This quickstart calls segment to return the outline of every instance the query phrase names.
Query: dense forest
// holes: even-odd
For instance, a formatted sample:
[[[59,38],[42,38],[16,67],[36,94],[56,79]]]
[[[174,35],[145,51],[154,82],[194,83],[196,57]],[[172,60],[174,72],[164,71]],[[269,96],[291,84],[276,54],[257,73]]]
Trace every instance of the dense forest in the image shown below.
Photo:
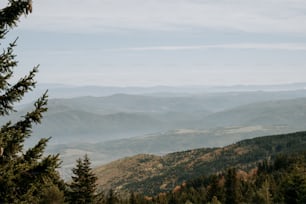
[[[306,132],[298,132],[294,133],[260,137],[244,140],[238,142],[227,146],[217,148],[202,148],[179,152],[170,153],[163,156],[147,155],[138,155],[118,160],[97,168],[94,171],[98,178],[97,182],[100,187],[108,189],[133,191],[147,195],[154,195],[163,192],[172,190],[175,186],[179,185],[185,181],[205,175],[208,176],[225,170],[229,168],[238,168],[244,171],[248,171],[256,167],[258,163],[267,158],[273,159],[277,154],[290,154],[299,153],[305,151],[306,137]]]
[[[289,156],[284,154],[277,155],[275,160],[267,159],[259,163],[257,167],[246,172],[236,168],[230,168],[222,172],[208,176],[204,176],[182,183],[182,185],[176,187],[171,191],[163,193],[150,197],[144,196],[133,192],[128,196],[116,195],[111,190],[105,197],[103,203],[125,203],[129,204],[136,203],[146,203],[150,204],[157,203],[163,204],[208,203],[289,203],[306,203],[306,152],[298,154],[294,154]]]

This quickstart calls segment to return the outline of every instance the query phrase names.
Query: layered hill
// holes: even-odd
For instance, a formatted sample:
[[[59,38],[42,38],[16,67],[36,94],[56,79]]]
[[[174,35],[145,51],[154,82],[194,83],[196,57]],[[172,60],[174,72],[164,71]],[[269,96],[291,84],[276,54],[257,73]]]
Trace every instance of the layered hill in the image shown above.
[[[244,105],[228,110],[218,112],[212,114],[208,116],[204,116],[195,126],[200,126],[201,124],[205,127],[213,127],[217,126],[221,127],[240,126],[259,125],[263,125],[267,126],[272,125],[285,126],[293,128],[300,128],[304,126],[304,122],[306,118],[306,98],[300,98],[296,99],[284,100],[279,100],[263,102],[255,103]]]
[[[297,90],[293,91],[285,91],[265,92],[261,91],[249,92],[225,92],[198,94],[168,93],[151,93],[147,95],[138,95],[118,94],[101,97],[84,97],[60,99],[50,99],[48,105],[49,111],[44,115],[43,124],[34,127],[34,136],[25,142],[31,146],[37,142],[40,137],[52,137],[47,148],[50,153],[60,153],[63,160],[63,169],[67,167],[67,172],[71,172],[70,167],[74,165],[75,160],[86,153],[90,154],[94,164],[99,165],[123,157],[143,153],[162,155],[171,152],[180,151],[202,147],[208,147],[223,146],[244,139],[256,136],[283,133],[304,130],[306,115],[306,90]],[[31,109],[31,106],[21,106],[19,116]],[[17,114],[11,120],[17,120]]]
[[[90,113],[80,110],[60,109],[52,110],[46,115],[44,123],[36,130],[36,135],[53,136],[52,142],[65,144],[57,147],[52,146],[53,152],[60,151],[64,159],[69,158],[73,162],[79,155],[70,154],[70,152],[64,152],[64,149],[73,149],[74,153],[78,151],[92,153],[94,160],[101,163],[126,156],[142,153],[159,154],[163,154],[171,152],[202,147],[206,147],[223,146],[240,140],[264,135],[284,133],[303,130],[305,126],[304,121],[306,121],[306,98],[285,100],[255,103],[242,106],[233,109],[210,114],[198,113],[199,115],[203,114],[202,119],[199,119],[200,116],[192,116],[188,117],[190,113],[143,113],[145,112],[117,113],[102,115],[95,113]]]
[[[255,138],[241,141],[231,145],[219,148],[208,148],[196,149],[187,151],[168,154],[164,156],[149,155],[143,154],[118,160],[97,168],[96,167],[95,172],[98,177],[98,182],[100,187],[105,189],[112,188],[118,190],[130,190],[143,193],[149,195],[153,195],[159,192],[171,190],[176,186],[187,180],[193,179],[203,175],[209,175],[223,170],[230,167],[238,167],[244,169],[249,169],[255,167],[258,162],[264,159],[272,158],[277,154],[283,153],[290,154],[305,151],[306,139],[306,132],[299,132],[297,133],[287,134]]]
[[[34,133],[39,136],[47,137],[52,136],[51,143],[60,145],[49,145],[47,150],[51,153],[60,152],[63,160],[63,168],[68,175],[76,159],[88,153],[96,166],[116,159],[137,154],[153,154],[162,155],[167,153],[203,147],[210,147],[223,146],[240,140],[264,135],[277,134],[304,130],[306,118],[306,98],[284,100],[280,100],[248,104],[231,109],[213,113],[205,111],[191,112],[159,112],[162,109],[156,105],[156,112],[141,112],[146,109],[141,107],[141,102],[138,103],[139,107],[130,102],[129,108],[133,106],[135,112],[116,112],[104,114],[99,113],[98,102],[95,107],[95,100],[109,100],[119,97],[122,101],[125,95],[118,95],[105,99],[90,98],[93,109],[85,108],[86,98],[84,98],[80,101],[76,101],[69,99],[70,102],[59,100],[50,100],[50,111],[46,114],[43,124],[37,127]],[[116,106],[109,101],[107,104]],[[128,96],[132,101],[133,96]],[[142,110],[137,113],[137,108]],[[76,105],[72,102],[81,103]],[[121,105],[120,111],[124,110]],[[72,108],[76,106],[80,109]]]
[[[306,98],[279,100],[274,100],[274,98],[280,98],[285,96],[290,97],[286,94],[271,94],[270,98],[264,93],[261,94],[257,93],[247,93],[231,94],[227,93],[222,95],[207,96],[171,97],[159,97],[127,95],[117,95],[97,98],[93,97],[86,97],[71,99],[58,99],[50,100],[49,107],[49,111],[45,116],[43,124],[34,128],[34,135],[53,136],[51,143],[67,143],[76,142],[85,137],[90,141],[102,142],[102,141],[139,136],[178,129],[205,129],[221,127],[246,126],[284,126],[286,132],[303,130],[304,125],[301,121],[306,121]],[[257,103],[256,100],[265,100]]]
[[[94,90],[95,94],[90,91],[90,87],[66,87],[63,92],[62,98],[55,98],[57,92],[61,92],[62,86],[55,86],[49,93],[51,97],[48,106],[49,109],[44,118],[42,125],[34,126],[34,135],[40,137],[52,137],[51,143],[66,143],[76,142],[85,137],[89,140],[96,141],[104,141],[112,139],[125,138],[134,136],[138,136],[177,129],[189,128],[204,129],[213,127],[236,126],[251,126],[265,123],[265,125],[270,124],[287,125],[290,121],[296,126],[301,124],[297,121],[302,121],[303,117],[304,107],[296,108],[295,103],[291,104],[290,100],[300,98],[306,97],[306,90],[302,89],[298,90],[291,90],[291,86],[287,87],[288,91],[253,91],[240,92],[234,87],[226,89],[229,92],[211,92],[204,89],[200,89],[194,88],[195,92],[187,91],[186,87],[179,90],[179,93],[165,87],[157,87],[150,89],[137,89],[122,88],[106,87],[91,87]],[[32,108],[28,106],[24,105],[20,107],[21,112],[12,120],[17,120],[16,117],[22,115]],[[116,93],[130,93],[128,94],[117,94],[100,97],[85,96],[83,95],[99,95],[99,91],[101,95]],[[69,93],[77,93],[84,96],[75,98],[66,98],[70,97]],[[279,106],[274,104],[280,100],[289,100],[284,105]],[[246,86],[241,90],[248,90]],[[298,87],[303,88],[301,83]],[[143,95],[131,95],[132,93],[137,94]],[[0,123],[5,123],[6,119]],[[283,111],[281,114],[279,110]]]
[[[50,145],[47,147],[47,151],[52,154],[60,153],[61,157],[63,160],[62,167],[67,169],[69,173],[71,168],[74,164],[76,159],[87,153],[95,166],[103,164],[128,156],[132,156],[138,154],[148,154],[163,155],[169,153],[205,147],[218,147],[227,145],[241,140],[255,137],[259,135],[266,135],[278,133],[283,133],[287,131],[287,128],[272,126],[248,126],[240,127],[235,127],[197,130],[193,129],[178,129],[176,130],[136,137],[91,143],[87,139],[86,141],[79,139],[84,142],[56,145]]]

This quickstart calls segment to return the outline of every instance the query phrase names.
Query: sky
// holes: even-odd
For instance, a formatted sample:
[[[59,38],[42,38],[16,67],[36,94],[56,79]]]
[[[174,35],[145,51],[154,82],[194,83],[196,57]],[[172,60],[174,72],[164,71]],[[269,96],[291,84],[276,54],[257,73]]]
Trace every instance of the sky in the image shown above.
[[[52,83],[76,85],[121,86],[151,86],[162,85],[171,86],[194,85],[227,85],[250,84],[276,84],[306,82],[306,0],[144,0],[33,0],[33,13],[26,17],[22,17],[18,27],[11,31],[6,38],[8,42],[19,36],[16,52],[19,61],[18,74],[22,75],[26,73],[36,64],[40,64],[40,71],[37,77],[38,83]],[[1,1],[0,5],[2,9],[8,2]]]

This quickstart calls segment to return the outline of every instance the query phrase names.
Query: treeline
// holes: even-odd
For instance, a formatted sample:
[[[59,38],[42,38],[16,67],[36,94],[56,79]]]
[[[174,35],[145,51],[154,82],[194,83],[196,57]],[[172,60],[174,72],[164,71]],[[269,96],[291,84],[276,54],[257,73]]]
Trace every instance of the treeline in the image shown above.
[[[112,191],[104,196],[108,199],[101,200],[97,203],[110,204],[110,203],[133,204],[189,204],[208,203],[219,204],[223,203],[227,204],[240,203],[261,203],[265,204],[272,203],[286,203],[290,204],[301,203],[306,203],[306,151],[302,154],[290,155],[279,155],[272,161],[267,159],[259,163],[257,167],[247,172],[235,168],[231,168],[221,173],[212,175],[207,177],[204,176],[194,180],[186,182],[181,185],[174,188],[171,192],[161,193],[153,197],[148,197],[135,193],[131,193],[128,195],[115,195]]]
[[[306,137],[306,132],[295,132],[295,133],[267,136],[240,141],[234,144],[219,148],[203,148],[171,153],[164,156],[157,160],[151,159],[142,160],[135,158],[135,162],[129,163],[128,174],[135,178],[138,176],[142,178],[146,176],[146,179],[126,179],[119,177],[114,186],[120,186],[121,189],[138,192],[147,195],[152,196],[159,193],[172,190],[175,186],[179,185],[184,181],[190,180],[204,175],[211,175],[229,168],[233,168],[235,167],[248,172],[251,169],[257,167],[258,162],[261,161],[269,156],[273,158],[280,153],[285,154],[291,154],[305,151]],[[138,163],[144,166],[151,166],[161,164],[162,169],[159,169],[157,173],[150,173],[143,168],[139,167]]]
[[[306,203],[306,152],[291,155],[287,154],[281,154],[272,159],[267,159],[258,163],[257,167],[247,172],[241,170],[237,168],[230,168],[223,172],[207,176],[203,176],[199,178],[184,182],[180,186],[176,186],[172,191],[161,193],[155,196],[148,196],[135,192],[116,192],[112,190],[104,191],[97,191],[96,178],[91,169],[90,165],[90,161],[86,154],[83,159],[77,159],[76,165],[73,169],[72,181],[67,183],[58,181],[57,183],[61,183],[61,188],[55,188],[53,183],[47,191],[43,190],[31,201],[34,203],[65,203],[88,204],[156,204],[193,204],[204,203],[219,204],[223,203],[227,204],[240,203],[261,203],[265,204],[272,203],[286,203],[291,204]],[[6,203],[4,199],[1,203]],[[16,202],[13,198],[12,203]]]

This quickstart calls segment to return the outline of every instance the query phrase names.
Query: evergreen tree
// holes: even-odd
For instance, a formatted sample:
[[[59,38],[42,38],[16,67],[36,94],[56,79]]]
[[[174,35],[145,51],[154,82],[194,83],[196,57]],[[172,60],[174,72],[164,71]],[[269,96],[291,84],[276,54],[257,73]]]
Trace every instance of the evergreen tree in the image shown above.
[[[106,202],[104,203],[109,204],[117,204],[118,203],[118,199],[113,190],[111,188],[108,193],[106,198]]]
[[[93,203],[95,202],[96,182],[97,178],[96,177],[92,172],[91,165],[90,161],[87,155],[85,155],[83,161],[80,157],[76,162],[76,167],[72,169],[74,176],[72,176],[72,183],[68,186],[70,186],[70,192],[68,196],[71,203],[80,204],[88,204]]]
[[[212,201],[211,199],[211,204],[221,204],[221,203],[216,196],[213,196]]]
[[[285,203],[295,204],[302,203],[306,203],[306,183],[305,168],[301,170],[300,169],[298,170],[302,172],[298,172],[295,170],[289,174],[287,178],[285,180],[282,185],[282,190],[284,195]]]
[[[272,198],[272,196],[270,192],[270,185],[268,180],[265,180],[263,184],[262,183],[262,187],[258,190],[257,195],[258,193],[258,197],[257,201],[260,201],[260,203],[267,204],[273,203],[272,202],[271,196]]]
[[[137,204],[137,200],[136,196],[134,192],[132,192],[130,193],[129,204]]]
[[[223,193],[223,189],[219,184],[221,178],[219,177],[221,176],[216,175],[212,175],[211,177],[210,175],[210,184],[208,189],[207,196],[208,201],[212,200],[214,196],[215,197],[219,200],[222,199],[223,195],[224,191]]]
[[[230,169],[229,168],[225,176],[225,202],[226,204],[239,203],[240,193],[239,194],[240,189],[238,180],[236,176],[237,175],[235,167]]]
[[[18,121],[14,123],[9,121],[0,128],[0,203],[38,203],[44,195],[45,190],[51,187],[58,190],[63,186],[57,171],[56,170],[59,166],[59,160],[58,155],[53,155],[43,156],[44,150],[49,139],[42,139],[33,147],[27,150],[24,149],[24,141],[31,136],[33,124],[41,123],[42,115],[47,109],[47,95],[46,93],[35,102],[33,110],[27,113]],[[8,116],[15,111],[14,107],[18,102],[22,100],[23,96],[34,88],[36,83],[34,77],[38,70],[38,66],[34,67],[27,75],[20,79],[15,83],[11,84],[14,70],[18,63],[15,58],[16,56],[13,52],[17,40],[13,41],[6,49],[5,47],[0,55],[0,117],[4,117]],[[3,41],[10,30],[16,26],[19,19],[22,15],[26,15],[32,12],[32,0],[9,0],[7,6],[0,10],[0,40]]]

